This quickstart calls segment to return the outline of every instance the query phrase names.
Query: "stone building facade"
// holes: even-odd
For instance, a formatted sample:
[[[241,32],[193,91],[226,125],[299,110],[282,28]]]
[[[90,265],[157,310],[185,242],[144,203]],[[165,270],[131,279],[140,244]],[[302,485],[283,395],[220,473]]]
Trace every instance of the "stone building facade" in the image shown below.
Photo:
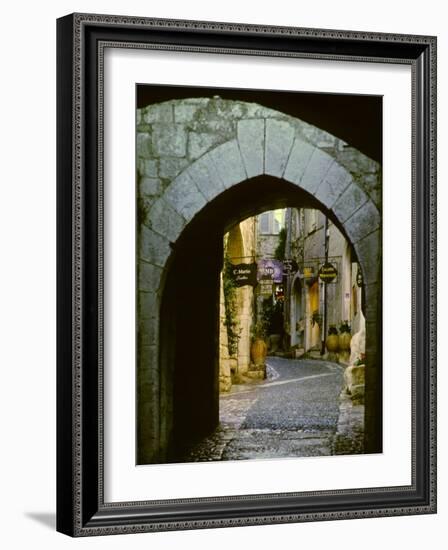
[[[254,311],[254,291],[252,285],[247,285],[235,288],[235,295],[234,304],[235,330],[238,334],[235,352],[229,353],[229,341],[225,318],[225,304],[222,274],[221,273],[220,288],[220,334],[219,341],[220,345],[219,362],[219,391],[229,391],[233,381],[242,381],[249,370],[250,358],[251,335]],[[256,230],[256,217],[251,217],[234,226],[224,237],[224,253],[231,264],[249,264],[255,262]]]
[[[352,247],[339,229],[331,220],[327,220],[328,262],[337,270],[337,276],[331,283],[327,283],[324,292],[324,283],[318,277],[319,268],[325,263],[325,244],[326,240],[325,229],[325,214],[316,209],[288,209],[288,238],[287,255],[297,262],[298,270],[287,283],[289,308],[286,328],[290,338],[290,345],[299,351],[321,350],[323,341],[327,335],[323,331],[334,325],[338,331],[342,322],[347,321],[351,327],[352,333],[357,331],[362,304],[362,289],[357,279],[359,266],[353,257]],[[326,308],[323,306],[326,299]],[[326,313],[325,323],[323,318]]]

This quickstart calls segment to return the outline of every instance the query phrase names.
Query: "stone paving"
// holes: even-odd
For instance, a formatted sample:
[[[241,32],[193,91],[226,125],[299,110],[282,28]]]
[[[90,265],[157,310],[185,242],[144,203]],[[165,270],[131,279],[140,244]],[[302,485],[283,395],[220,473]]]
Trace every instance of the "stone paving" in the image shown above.
[[[182,461],[202,461],[294,457],[325,456],[336,454],[349,454],[362,452],[363,406],[352,407],[347,399],[339,400],[343,387],[343,368],[338,365],[324,361],[308,360],[294,360],[268,357],[268,377],[265,381],[233,386],[230,392],[220,396],[220,424],[213,434],[192,448]]]

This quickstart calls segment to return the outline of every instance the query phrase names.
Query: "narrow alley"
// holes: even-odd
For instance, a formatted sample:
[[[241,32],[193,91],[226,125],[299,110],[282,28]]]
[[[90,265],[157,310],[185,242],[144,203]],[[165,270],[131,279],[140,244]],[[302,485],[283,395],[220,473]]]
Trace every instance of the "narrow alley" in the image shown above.
[[[268,357],[266,361],[267,365],[267,380],[250,384],[234,385],[229,393],[220,394],[220,423],[215,432],[193,448],[183,461],[234,460],[245,459],[326,456],[335,454],[335,444],[340,414],[340,394],[343,387],[343,368],[336,364],[325,361],[309,360],[296,360],[273,357]]]

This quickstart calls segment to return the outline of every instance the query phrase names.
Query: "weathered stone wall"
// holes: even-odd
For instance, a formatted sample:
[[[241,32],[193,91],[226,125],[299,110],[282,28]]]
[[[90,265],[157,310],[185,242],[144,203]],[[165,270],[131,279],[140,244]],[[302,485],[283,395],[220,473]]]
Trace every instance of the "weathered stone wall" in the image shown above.
[[[380,281],[381,209],[380,169],[377,164],[339,139],[302,121],[255,104],[212,98],[198,98],[171,101],[137,110],[138,231],[138,376],[139,391],[138,404],[140,462],[156,461],[161,435],[160,402],[166,389],[161,383],[158,361],[159,309],[168,262],[174,244],[192,219],[211,201],[232,187],[247,179],[263,175],[282,178],[313,196],[338,220],[354,247],[363,268],[367,300],[370,308],[367,312],[367,334],[376,335],[367,345],[366,353],[372,358],[372,378],[366,370],[366,416],[368,416],[368,392],[377,395],[375,367],[377,347],[377,308]],[[229,218],[238,216],[229,212]]]
[[[257,242],[257,256],[260,258],[274,258],[275,251],[279,243],[279,235],[269,234],[260,234],[259,232]]]
[[[327,325],[334,324],[338,325],[341,320],[342,287],[343,269],[342,259],[346,248],[346,242],[344,237],[334,224],[329,221],[329,249],[328,253],[330,260],[336,263],[338,270],[338,277],[336,282],[327,285],[328,322]],[[325,253],[325,241],[324,226],[319,222],[317,230],[309,235],[305,236],[304,243],[304,262],[315,261],[319,259],[316,265],[322,264]]]
[[[229,391],[232,384],[232,376],[244,376],[249,369],[250,361],[251,330],[253,317],[253,287],[247,286],[237,288],[235,298],[239,337],[237,349],[237,353],[233,356],[229,355],[227,329],[225,325],[225,308],[223,286],[221,276],[220,303],[220,353],[219,362],[220,366],[219,377],[220,391]],[[256,218],[252,217],[243,221],[231,230],[225,237],[225,251],[232,263],[252,263],[254,259]]]

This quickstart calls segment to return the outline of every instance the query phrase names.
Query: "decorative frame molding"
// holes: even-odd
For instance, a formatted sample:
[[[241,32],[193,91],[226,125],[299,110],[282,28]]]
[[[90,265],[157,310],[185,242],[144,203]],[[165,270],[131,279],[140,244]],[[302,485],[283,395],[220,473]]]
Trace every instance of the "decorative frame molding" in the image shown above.
[[[85,14],[73,14],[58,20],[58,106],[58,168],[58,447],[57,530],[72,536],[86,536],[138,532],[388,516],[436,513],[436,41],[436,37],[222,23]],[[104,503],[102,453],[102,330],[103,232],[102,142],[103,60],[104,46],[116,47],[259,55],[265,56],[408,64],[412,66],[412,163],[413,211],[412,330],[414,339],[412,365],[413,437],[413,484],[408,487],[398,487],[155,501]]]

